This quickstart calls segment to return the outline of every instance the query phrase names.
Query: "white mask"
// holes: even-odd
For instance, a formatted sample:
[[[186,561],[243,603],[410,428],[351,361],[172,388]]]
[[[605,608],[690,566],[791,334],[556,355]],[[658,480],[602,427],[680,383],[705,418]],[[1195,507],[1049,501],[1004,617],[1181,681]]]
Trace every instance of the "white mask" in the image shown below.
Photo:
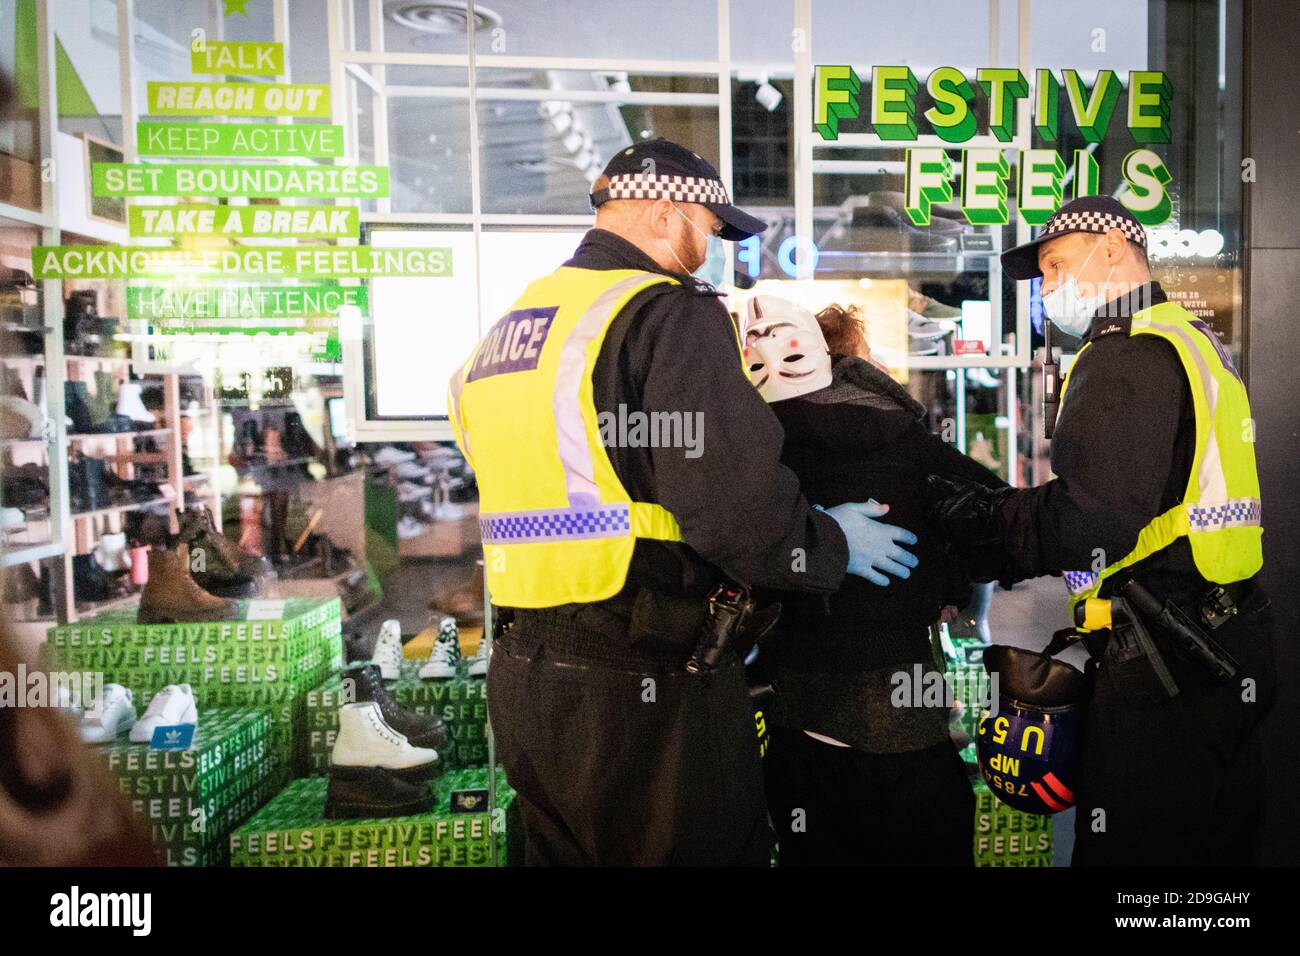
[[[811,312],[790,301],[767,295],[757,295],[747,301],[744,337],[744,358],[747,372],[763,398],[769,403],[800,396],[828,387],[832,381],[831,357],[819,324]]]
[[[1042,297],[1043,306],[1050,320],[1068,334],[1079,338],[1088,329],[1097,310],[1108,301],[1104,291],[1094,295],[1085,297],[1080,292],[1076,277],[1072,276],[1059,284],[1047,295]],[[1080,266],[1080,272],[1105,241],[1096,244]],[[1108,284],[1115,267],[1112,266],[1101,288]]]
[[[711,282],[712,272],[701,275],[709,269],[711,260],[716,260],[719,256],[713,252],[716,244],[720,255],[721,251],[721,239],[715,236],[710,236],[702,230],[673,203],[673,208],[685,223],[706,239],[706,254],[704,262],[693,273],[688,270],[669,242],[665,239],[661,239],[683,272],[712,285],[720,285],[720,281],[716,282]]]

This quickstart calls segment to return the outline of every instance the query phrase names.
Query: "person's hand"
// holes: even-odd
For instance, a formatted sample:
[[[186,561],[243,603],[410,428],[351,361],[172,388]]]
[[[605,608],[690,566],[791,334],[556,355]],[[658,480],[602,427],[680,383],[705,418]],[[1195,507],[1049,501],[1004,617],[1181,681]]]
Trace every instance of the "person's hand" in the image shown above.
[[[963,551],[969,551],[984,545],[1001,543],[1002,533],[999,512],[1005,498],[1015,490],[1011,488],[992,488],[973,481],[946,478],[932,473],[926,480],[926,493],[930,503],[927,509],[927,517],[942,529],[947,539]]]
[[[838,523],[845,535],[849,549],[848,573],[857,575],[881,587],[888,587],[889,579],[886,573],[902,579],[910,578],[910,569],[918,566],[919,560],[900,545],[916,544],[917,538],[911,531],[874,520],[887,513],[889,507],[871,499],[867,502],[848,502],[823,510]]]

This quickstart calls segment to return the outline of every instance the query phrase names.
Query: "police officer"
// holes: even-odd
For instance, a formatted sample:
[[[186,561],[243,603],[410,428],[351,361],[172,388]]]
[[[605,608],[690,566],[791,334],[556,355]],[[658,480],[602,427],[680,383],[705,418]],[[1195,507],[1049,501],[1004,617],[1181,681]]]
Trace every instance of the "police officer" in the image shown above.
[[[1245,387],[1214,331],[1171,300],[1150,276],[1144,229],[1122,204],[1108,197],[1083,197],[1062,205],[1035,240],[1002,254],[1003,268],[1014,279],[1042,278],[1042,300],[1049,321],[1083,342],[1061,393],[1051,459],[1055,479],[1035,488],[1001,490],[949,481],[932,513],[955,539],[994,547],[1004,556],[1003,580],[1062,573],[1073,602],[1115,596],[1130,578],[1160,601],[1179,607],[1240,665],[1232,679],[1220,679],[1180,647],[1152,615],[1145,622],[1157,650],[1139,658],[1123,657],[1113,631],[1092,630],[1087,643],[1101,659],[1083,732],[1074,859],[1076,865],[1194,865],[1250,863],[1255,849],[1263,791],[1259,723],[1275,695],[1268,604],[1255,579],[1262,565],[1260,499],[1253,447],[1253,424]]]
[[[497,630],[488,676],[489,710],[502,763],[522,809],[527,862],[565,864],[767,864],[770,845],[754,717],[739,657],[728,652],[713,670],[694,673],[685,667],[704,632],[710,594],[721,584],[833,593],[847,571],[884,585],[915,567],[912,533],[879,522],[882,505],[849,503],[820,512],[805,502],[793,474],[780,465],[782,429],[745,374],[735,329],[715,290],[691,276],[707,262],[710,242],[742,240],[763,230],[765,223],[732,206],[715,168],[687,148],[658,138],[616,154],[593,187],[596,224],[562,268],[533,282],[476,348],[451,382],[448,401],[459,444],[477,474],[487,584],[505,627]]]

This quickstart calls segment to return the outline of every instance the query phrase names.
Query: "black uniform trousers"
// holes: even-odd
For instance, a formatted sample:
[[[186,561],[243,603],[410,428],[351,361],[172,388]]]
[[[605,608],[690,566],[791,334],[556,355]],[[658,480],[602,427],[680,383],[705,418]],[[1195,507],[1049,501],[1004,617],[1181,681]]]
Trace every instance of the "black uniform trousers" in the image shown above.
[[[1104,663],[1099,669],[1083,732],[1073,866],[1171,866],[1250,865],[1256,862],[1263,811],[1264,771],[1261,755],[1260,724],[1276,696],[1276,674],[1272,651],[1270,611],[1227,623],[1212,634],[1239,661],[1241,673],[1234,679],[1218,685],[1196,666],[1177,658],[1154,633],[1181,692],[1162,704],[1131,701],[1109,676]]]
[[[800,730],[776,727],[764,760],[768,803],[779,846],[779,866],[973,866],[975,797],[963,763],[950,740],[916,752],[877,754],[820,742]]]
[[[771,849],[755,720],[740,661],[734,657],[707,677],[690,674],[677,662],[630,653],[619,644],[617,635],[563,633],[518,622],[495,641],[487,682],[489,712],[499,758],[515,793],[525,835],[525,862],[529,865],[769,865]]]

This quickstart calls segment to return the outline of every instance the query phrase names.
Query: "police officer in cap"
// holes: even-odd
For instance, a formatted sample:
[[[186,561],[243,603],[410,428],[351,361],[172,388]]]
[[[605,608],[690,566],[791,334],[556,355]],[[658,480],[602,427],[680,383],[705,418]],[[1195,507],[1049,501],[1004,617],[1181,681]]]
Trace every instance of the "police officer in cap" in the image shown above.
[[[747,610],[747,588],[766,587],[832,594],[848,572],[884,585],[916,565],[911,532],[882,523],[883,505],[848,503],[821,512],[804,500],[793,474],[780,465],[782,429],[745,374],[736,330],[715,289],[693,278],[717,240],[737,241],[761,232],[766,224],[733,206],[715,168],[687,148],[658,138],[623,150],[608,163],[591,196],[597,223],[563,267],[534,281],[481,342],[451,381],[448,404],[459,444],[477,474],[487,584],[499,618],[488,676],[489,710],[500,756],[521,808],[528,862],[536,864],[768,864],[770,844],[754,714],[737,653],[699,654],[728,622],[770,620],[772,612]]]
[[[1049,322],[1083,343],[1061,391],[1051,451],[1054,479],[1038,487],[1002,490],[931,478],[936,503],[931,512],[954,539],[999,556],[1003,581],[1049,574],[1063,574],[1086,644],[1100,659],[1083,733],[1074,859],[1075,865],[1195,865],[1251,863],[1256,846],[1263,788],[1259,725],[1273,698],[1275,681],[1267,600],[1255,580],[1262,565],[1262,523],[1250,409],[1244,385],[1213,329],[1165,296],[1150,276],[1145,230],[1120,202],[1101,196],[1074,199],[1057,210],[1034,241],[1002,254],[1003,268],[1015,280],[1041,276],[1043,303]],[[1104,599],[1128,595],[1153,649],[1093,620]],[[1180,617],[1231,660],[1213,668],[1175,623]]]

